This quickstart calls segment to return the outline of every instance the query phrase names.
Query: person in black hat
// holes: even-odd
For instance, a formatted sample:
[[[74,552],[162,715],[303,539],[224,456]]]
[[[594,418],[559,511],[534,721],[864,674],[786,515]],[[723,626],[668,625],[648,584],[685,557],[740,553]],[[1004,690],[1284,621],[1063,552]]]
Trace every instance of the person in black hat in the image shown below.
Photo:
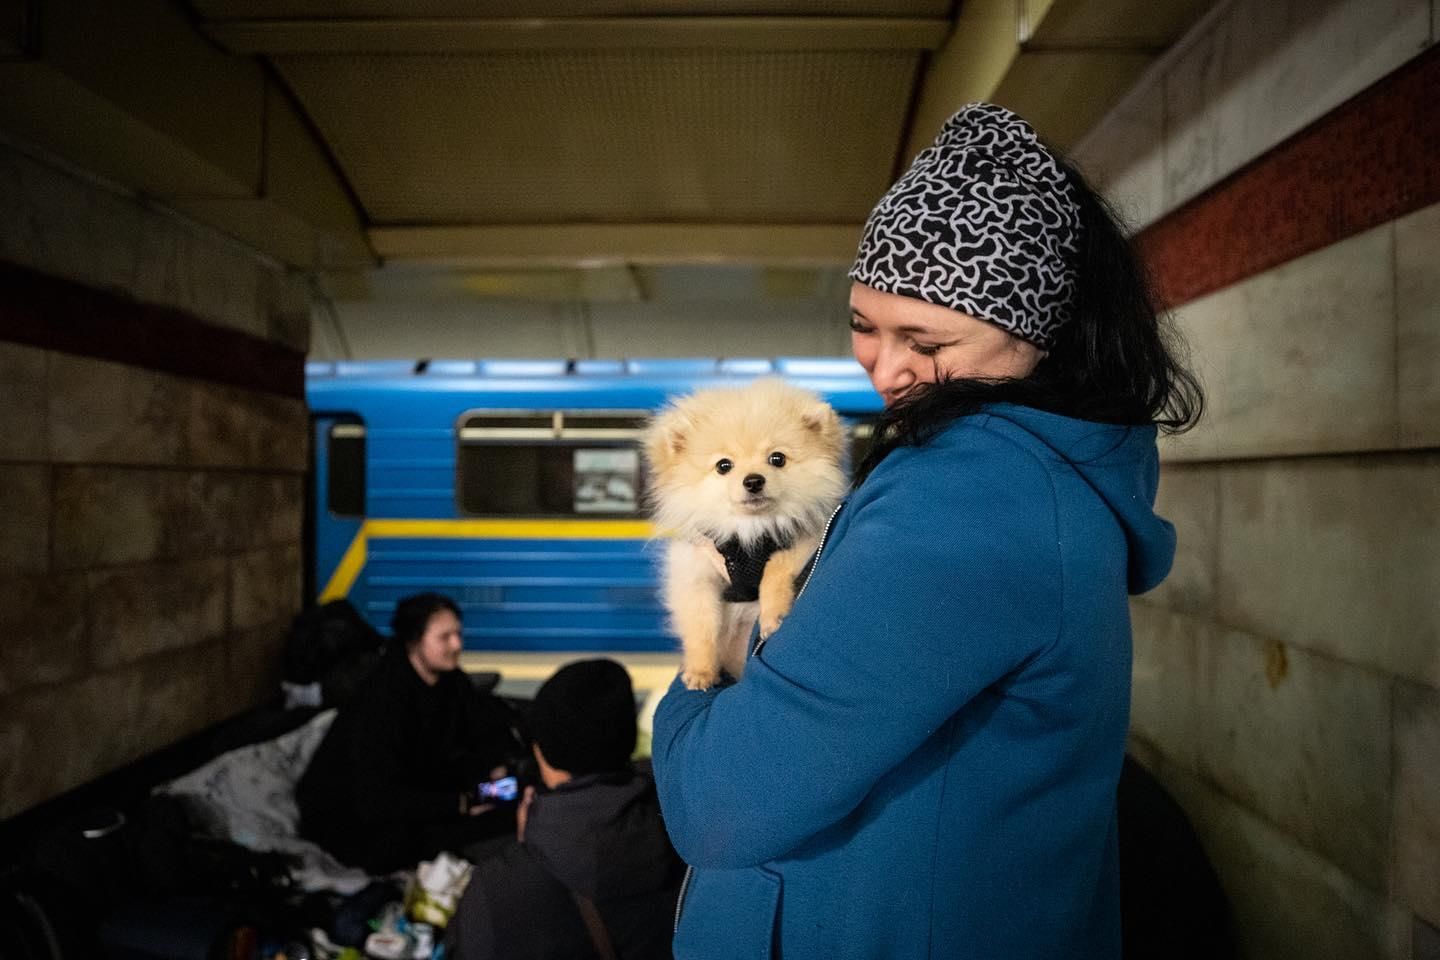
[[[516,840],[477,865],[447,932],[447,956],[459,960],[573,960],[590,957],[646,960],[670,957],[671,923],[683,870],[665,832],[652,779],[629,762],[636,740],[636,705],[628,672],[611,659],[572,662],[559,670],[538,690],[529,714],[532,748],[543,783],[526,791],[519,810]]]

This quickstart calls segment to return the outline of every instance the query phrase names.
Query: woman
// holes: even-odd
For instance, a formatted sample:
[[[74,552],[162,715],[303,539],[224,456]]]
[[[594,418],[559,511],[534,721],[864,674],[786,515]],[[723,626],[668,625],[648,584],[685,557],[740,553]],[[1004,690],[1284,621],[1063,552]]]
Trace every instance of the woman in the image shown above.
[[[1169,572],[1174,529],[1151,510],[1158,479],[1155,428],[1186,429],[1198,416],[1201,399],[1195,382],[1172,357],[1136,259],[1103,203],[1014,113],[978,103],[961,110],[871,213],[852,273],[853,349],[888,405],[851,495],[836,514],[790,617],[749,659],[741,682],[700,692],[672,686],[653,723],[655,770],[668,830],[693,871],[682,893],[674,943],[676,957],[1116,958],[1120,954],[1115,793],[1127,734],[1131,653],[1127,594],[1151,589]]]

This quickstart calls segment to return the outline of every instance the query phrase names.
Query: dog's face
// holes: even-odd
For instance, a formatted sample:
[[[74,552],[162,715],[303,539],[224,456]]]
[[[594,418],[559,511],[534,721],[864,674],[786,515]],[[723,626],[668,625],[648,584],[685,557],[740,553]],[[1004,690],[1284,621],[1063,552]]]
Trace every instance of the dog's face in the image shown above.
[[[845,480],[841,466],[844,438],[842,424],[832,408],[811,393],[776,380],[761,380],[745,388],[703,390],[679,400],[653,421],[644,445],[651,472],[651,494],[657,521],[663,526],[715,536],[741,535],[746,540],[764,533],[806,530],[823,521],[843,493]]]

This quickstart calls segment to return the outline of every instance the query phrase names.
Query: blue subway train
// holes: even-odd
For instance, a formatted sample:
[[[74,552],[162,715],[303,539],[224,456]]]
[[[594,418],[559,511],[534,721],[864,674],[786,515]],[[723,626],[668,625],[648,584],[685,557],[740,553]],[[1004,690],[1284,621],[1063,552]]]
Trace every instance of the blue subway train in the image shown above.
[[[319,601],[347,598],[376,627],[385,630],[398,597],[427,589],[448,593],[463,607],[465,650],[530,654],[569,652],[648,653],[674,650],[656,588],[660,554],[643,511],[643,471],[637,442],[646,418],[670,397],[706,386],[741,383],[759,376],[776,375],[821,394],[845,417],[859,446],[881,402],[858,363],[840,358],[735,359],[396,361],[313,363],[306,366],[314,445],[310,578]]]

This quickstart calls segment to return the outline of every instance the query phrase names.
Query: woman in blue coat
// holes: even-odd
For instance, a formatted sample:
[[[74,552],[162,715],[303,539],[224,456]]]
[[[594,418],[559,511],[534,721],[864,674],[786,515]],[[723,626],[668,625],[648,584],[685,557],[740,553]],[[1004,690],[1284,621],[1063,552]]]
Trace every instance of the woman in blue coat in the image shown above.
[[[789,617],[750,657],[740,681],[697,692],[674,685],[655,716],[653,750],[660,798],[674,845],[691,867],[676,916],[676,958],[1117,958],[1120,951],[1115,795],[1128,726],[1131,647],[1127,597],[1158,585],[1174,555],[1174,529],[1152,512],[1158,477],[1155,429],[1185,430],[1200,414],[1199,387],[1173,355],[1136,258],[1102,200],[1015,115],[993,105],[973,104],[957,114],[871,212],[852,273],[852,347],[888,406],[850,498],[837,510]]]

